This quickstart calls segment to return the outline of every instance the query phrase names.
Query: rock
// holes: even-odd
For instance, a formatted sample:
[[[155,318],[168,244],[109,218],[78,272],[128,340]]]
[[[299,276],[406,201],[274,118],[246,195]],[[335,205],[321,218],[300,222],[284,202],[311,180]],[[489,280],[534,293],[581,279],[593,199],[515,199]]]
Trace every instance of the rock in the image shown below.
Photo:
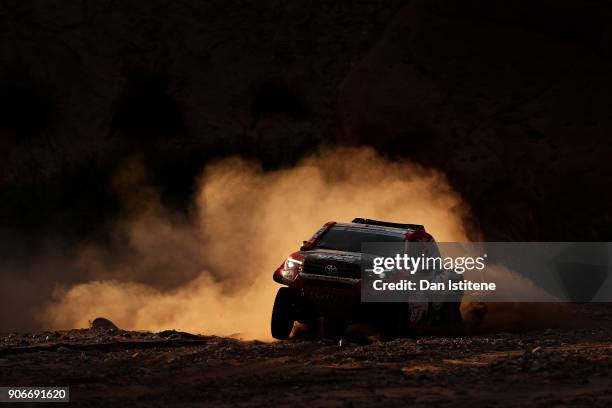
[[[106,330],[118,330],[118,328],[113,322],[108,319],[101,317],[99,317],[94,319],[94,320],[90,322],[90,329],[95,330],[99,330],[101,329]]]
[[[542,352],[542,347],[540,346],[538,346],[534,348],[531,351],[532,354],[535,354],[540,352],[541,350]]]
[[[173,330],[165,330],[163,331],[162,331],[157,334],[160,338],[175,339],[200,339],[203,338],[199,335],[195,335],[191,333],[185,332],[181,332]]]

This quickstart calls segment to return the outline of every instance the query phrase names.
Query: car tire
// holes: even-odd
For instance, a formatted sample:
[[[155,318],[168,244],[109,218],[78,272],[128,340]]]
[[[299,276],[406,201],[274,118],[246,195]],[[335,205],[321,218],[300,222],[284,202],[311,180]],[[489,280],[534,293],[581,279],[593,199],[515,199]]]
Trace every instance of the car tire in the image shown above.
[[[296,297],[294,291],[288,288],[280,288],[277,293],[273,308],[271,322],[271,333],[274,338],[281,340],[289,339],[295,320],[295,305]]]
[[[387,303],[382,308],[383,312],[378,317],[377,325],[379,329],[379,333],[381,341],[390,341],[407,335],[410,323],[408,315],[409,305],[405,303]]]
[[[444,328],[453,329],[461,325],[462,321],[462,317],[460,309],[460,302],[445,302],[440,311],[439,325]]]
[[[324,337],[329,339],[336,340],[340,340],[345,333],[347,325],[343,322],[339,320],[331,318],[324,317],[323,322],[323,327]]]

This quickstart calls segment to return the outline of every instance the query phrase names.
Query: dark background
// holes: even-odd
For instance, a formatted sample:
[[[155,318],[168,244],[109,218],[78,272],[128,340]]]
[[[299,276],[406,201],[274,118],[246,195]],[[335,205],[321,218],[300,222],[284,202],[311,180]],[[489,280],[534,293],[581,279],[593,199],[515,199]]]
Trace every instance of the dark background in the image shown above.
[[[322,144],[370,145],[391,158],[405,158],[442,170],[473,210],[474,231],[481,230],[487,240],[612,240],[611,204],[612,112],[612,4],[608,1],[423,1],[153,1],[5,1],[0,4],[0,234],[4,259],[33,255],[48,237],[67,243],[103,239],[121,206],[110,182],[121,163],[134,155],[143,158],[164,204],[186,214],[197,175],[209,160],[234,154],[260,159],[268,170],[290,165]]]
[[[0,5],[0,332],[50,329],[58,309],[45,309],[60,299],[56,288],[97,280],[117,279],[116,285],[143,283],[162,296],[190,283],[202,272],[195,233],[152,249],[170,252],[169,263],[146,263],[129,271],[144,251],[133,250],[117,225],[127,210],[115,177],[130,163],[144,163],[147,186],[127,183],[119,187],[157,191],[178,226],[189,225],[197,179],[208,162],[230,155],[258,159],[267,170],[288,168],[322,145],[368,145],[391,159],[405,159],[441,170],[471,209],[469,238],[496,241],[612,241],[612,0],[262,0],[246,1],[224,0],[1,0]],[[360,347],[320,342],[249,343],[215,336],[194,346],[141,348],[128,343],[157,339],[153,333],[94,330],[1,335],[0,380],[6,385],[70,385],[72,400],[90,406],[129,405],[157,406],[206,400],[208,405],[249,404],[367,406],[519,406],[610,406],[612,313],[606,305],[486,304],[465,304],[464,322],[484,335],[406,339]],[[102,275],[77,264],[82,248],[100,249]],[[99,313],[108,318],[133,294],[129,287],[114,299],[90,289],[88,296],[115,300]],[[207,325],[219,310],[194,307],[188,313],[201,314],[202,333],[218,334]],[[43,352],[7,354],[28,346],[52,347]],[[151,310],[173,313],[184,309],[161,310],[162,301]],[[231,274],[248,287],[244,273]],[[239,294],[222,292],[219,300]],[[259,311],[267,320],[271,307]],[[261,276],[273,271],[253,271]]]

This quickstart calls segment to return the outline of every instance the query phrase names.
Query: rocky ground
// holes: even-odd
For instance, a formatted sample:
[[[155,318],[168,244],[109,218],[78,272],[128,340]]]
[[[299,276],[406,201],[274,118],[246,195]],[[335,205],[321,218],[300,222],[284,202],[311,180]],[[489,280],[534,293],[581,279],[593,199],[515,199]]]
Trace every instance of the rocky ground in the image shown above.
[[[610,406],[612,402],[612,307],[604,305],[575,305],[575,314],[593,323],[579,329],[545,329],[516,333],[502,332],[459,337],[428,337],[361,344],[323,340],[297,340],[267,343],[168,331],[156,333],[103,329],[84,329],[23,334],[5,334],[0,339],[0,386],[69,386],[72,404],[92,406],[138,405],[147,406],[270,406],[386,406],[392,404],[419,406],[533,406]]]

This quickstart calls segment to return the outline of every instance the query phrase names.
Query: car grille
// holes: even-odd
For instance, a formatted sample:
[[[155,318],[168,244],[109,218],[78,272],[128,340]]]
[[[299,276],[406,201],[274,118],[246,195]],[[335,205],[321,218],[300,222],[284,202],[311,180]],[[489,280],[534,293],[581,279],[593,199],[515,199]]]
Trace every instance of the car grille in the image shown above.
[[[303,271],[306,273],[319,275],[359,279],[361,278],[361,265],[358,263],[349,263],[323,259],[310,259],[306,258]],[[330,272],[328,266],[333,265],[336,269]]]

